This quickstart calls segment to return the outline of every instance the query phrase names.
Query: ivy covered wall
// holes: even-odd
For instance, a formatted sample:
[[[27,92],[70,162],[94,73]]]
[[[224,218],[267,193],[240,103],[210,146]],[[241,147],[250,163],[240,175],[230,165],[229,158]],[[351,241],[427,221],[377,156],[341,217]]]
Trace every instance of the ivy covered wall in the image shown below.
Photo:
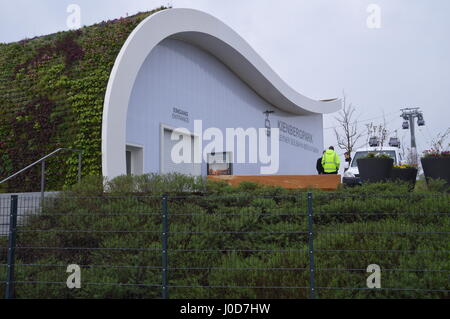
[[[23,168],[58,148],[74,148],[83,150],[83,175],[101,175],[101,130],[103,102],[110,73],[120,49],[134,28],[149,15],[166,8],[162,7],[155,10],[129,17],[106,22],[72,31],[64,32],[8,44],[0,44],[0,180]],[[59,155],[48,160],[46,164],[46,190],[60,190],[66,185],[76,183],[78,155],[69,153],[59,153]],[[0,192],[36,191],[40,190],[40,165],[0,186]]]

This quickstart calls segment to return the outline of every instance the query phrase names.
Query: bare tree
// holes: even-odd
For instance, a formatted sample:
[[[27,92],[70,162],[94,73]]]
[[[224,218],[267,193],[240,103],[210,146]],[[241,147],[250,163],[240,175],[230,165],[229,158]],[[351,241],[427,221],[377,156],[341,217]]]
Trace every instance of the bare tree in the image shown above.
[[[354,117],[355,109],[351,103],[347,105],[346,96],[344,92],[343,103],[343,108],[335,119],[337,120],[339,124],[334,130],[339,148],[343,149],[350,154],[352,153],[358,140],[362,137],[362,134],[358,133],[358,128],[357,121]]]
[[[448,150],[450,147],[450,143],[447,144],[447,140],[450,135],[450,127],[448,128],[447,128],[445,132],[440,132],[431,142],[432,150],[439,152],[443,152]]]

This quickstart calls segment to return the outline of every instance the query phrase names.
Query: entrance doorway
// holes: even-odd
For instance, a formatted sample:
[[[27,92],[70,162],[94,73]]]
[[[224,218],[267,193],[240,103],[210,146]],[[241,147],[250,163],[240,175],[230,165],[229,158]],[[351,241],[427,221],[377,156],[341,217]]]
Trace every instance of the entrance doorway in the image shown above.
[[[144,170],[143,169],[143,148],[142,146],[132,145],[126,145],[126,171],[127,175],[142,175]]]
[[[191,134],[181,133],[178,133],[184,135],[183,138],[189,137],[191,148],[191,156],[189,163],[181,162],[183,163],[175,163],[172,159],[172,148],[181,140],[172,140],[172,134],[174,129],[164,125],[161,125],[161,151],[160,170],[162,174],[173,173],[177,173],[186,175],[199,176],[201,175],[201,163],[194,163],[194,152],[199,151],[195,149],[195,139],[199,138]]]

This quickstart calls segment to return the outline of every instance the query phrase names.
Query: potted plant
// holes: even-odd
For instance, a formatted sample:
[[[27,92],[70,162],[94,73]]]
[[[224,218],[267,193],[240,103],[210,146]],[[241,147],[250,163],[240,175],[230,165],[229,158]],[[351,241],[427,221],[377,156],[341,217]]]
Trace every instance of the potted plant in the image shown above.
[[[371,183],[382,182],[388,180],[391,174],[392,169],[394,161],[389,155],[381,153],[368,153],[367,157],[358,159],[357,162],[358,167],[360,176],[363,181]]]
[[[390,179],[390,180],[395,181],[400,181],[409,183],[411,185],[410,190],[414,189],[416,182],[418,171],[417,165],[407,164],[403,164],[405,165],[394,165],[391,172]]]
[[[450,127],[446,132],[442,134],[438,134],[437,139],[432,141],[432,149],[424,151],[421,160],[422,166],[427,182],[431,179],[441,179],[446,181],[447,185],[450,185],[450,153],[449,148],[450,144],[445,145],[445,141],[450,134]]]
[[[448,185],[450,185],[450,151],[437,151],[432,149],[424,151],[423,156],[421,159],[422,166],[427,182],[431,179],[440,179],[445,180]]]

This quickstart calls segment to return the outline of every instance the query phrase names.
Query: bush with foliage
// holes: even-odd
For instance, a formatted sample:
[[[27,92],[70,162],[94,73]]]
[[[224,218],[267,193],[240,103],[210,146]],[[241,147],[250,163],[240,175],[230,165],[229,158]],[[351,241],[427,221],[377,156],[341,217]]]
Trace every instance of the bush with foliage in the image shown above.
[[[425,150],[423,153],[423,158],[433,158],[446,157],[450,157],[450,151],[439,151],[435,150],[431,149],[433,150]]]
[[[74,148],[83,150],[83,176],[101,174],[101,127],[104,98],[110,73],[119,52],[129,35],[142,20],[155,12],[166,9],[163,7],[152,11],[97,24],[74,31],[63,32],[13,43],[0,45],[0,176],[6,177],[23,168],[58,148]],[[47,190],[61,190],[63,186],[74,184],[77,179],[77,154],[63,153],[47,160]],[[10,181],[0,191],[10,192],[36,191],[39,187],[40,169],[36,169],[28,171]]]
[[[393,165],[393,168],[402,169],[418,169],[418,165],[412,164],[402,164],[400,165]]]
[[[112,181],[96,178],[89,178],[46,202],[42,213],[29,218],[25,226],[21,227],[17,241],[16,296],[22,298],[161,298],[161,266],[162,194],[168,194],[169,230],[168,248],[170,298],[307,298],[309,284],[308,227],[306,190],[294,190],[243,183],[238,187],[175,174],[165,176],[120,177]],[[448,293],[428,290],[449,290],[448,273],[450,266],[447,250],[450,207],[450,199],[447,194],[434,191],[410,193],[406,184],[381,183],[329,192],[313,191],[316,275],[316,285],[327,289],[317,289],[320,298],[365,298],[398,297],[448,298]],[[366,288],[367,266],[374,263],[382,267],[382,288],[412,288],[418,290],[392,290],[336,289],[338,288]],[[67,265],[74,263],[82,266],[82,290],[68,290],[65,285]],[[5,264],[6,253],[3,249],[0,264]],[[296,288],[281,289],[252,287],[279,287],[283,286]],[[0,267],[0,278],[4,278],[5,267]],[[1,248],[7,242],[0,237]]]
[[[387,154],[383,153],[379,153],[369,152],[366,157],[361,157],[364,158],[381,158],[390,159],[391,157]]]

